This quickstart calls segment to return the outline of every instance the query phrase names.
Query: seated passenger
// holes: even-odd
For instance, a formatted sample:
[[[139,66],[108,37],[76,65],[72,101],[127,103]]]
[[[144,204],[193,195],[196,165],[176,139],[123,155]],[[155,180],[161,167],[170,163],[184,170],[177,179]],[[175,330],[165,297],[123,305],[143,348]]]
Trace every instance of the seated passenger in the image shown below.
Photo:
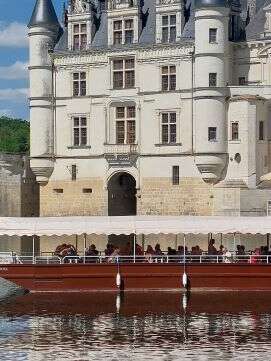
[[[121,254],[127,256],[131,255],[132,253],[131,243],[129,242],[127,242],[125,247],[121,250]]]
[[[260,250],[261,249],[257,248],[252,252],[252,255],[250,259],[250,263],[255,264],[260,262]]]
[[[116,262],[116,259],[117,261],[119,254],[120,256],[120,248],[118,247],[116,247],[111,255],[108,259],[109,264],[110,263],[112,263]]]
[[[142,247],[138,244],[136,242],[135,247],[135,254],[141,256],[139,255],[143,255],[143,251]]]
[[[232,261],[232,255],[230,251],[228,250],[226,249],[228,248],[224,248],[224,250],[223,259],[224,263],[231,263]]]
[[[62,244],[57,246],[55,250],[54,255],[61,257],[63,257],[63,253],[62,255],[63,250],[67,248],[67,244],[65,243]]]
[[[214,245],[215,244],[215,240],[214,239],[210,239],[208,247],[208,255],[217,255],[217,250]]]
[[[110,256],[114,251],[114,246],[112,244],[108,243],[104,252],[105,254],[105,256]]]
[[[163,255],[163,252],[161,251],[160,244],[156,244],[155,247],[155,253],[156,257],[158,255]]]
[[[245,255],[246,254],[245,251],[245,247],[246,246],[242,245],[240,247],[240,253],[241,255]]]
[[[146,258],[146,262],[147,261],[150,263],[154,262],[153,261],[152,257],[155,253],[155,252],[150,244],[149,246],[148,244],[145,254]]]
[[[76,248],[71,244],[67,244],[65,248],[61,251],[60,255],[65,258],[65,262],[77,262],[78,259],[77,254]]]
[[[167,255],[170,256],[174,254],[173,251],[174,250],[170,247],[168,247],[168,250]]]
[[[218,255],[223,255],[224,253],[224,246],[221,244],[219,248]]]
[[[99,252],[96,250],[96,246],[93,244],[91,244],[87,250],[86,252],[86,256],[98,256]]]
[[[179,255],[183,255],[184,253],[184,247],[182,246],[178,246],[177,253]]]

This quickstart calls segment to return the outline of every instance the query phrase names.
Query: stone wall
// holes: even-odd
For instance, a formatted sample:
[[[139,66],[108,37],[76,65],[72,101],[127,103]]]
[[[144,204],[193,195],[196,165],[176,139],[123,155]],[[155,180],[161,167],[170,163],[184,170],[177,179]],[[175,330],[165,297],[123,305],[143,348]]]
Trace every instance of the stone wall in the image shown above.
[[[24,217],[39,216],[39,187],[35,181],[35,178],[29,166],[29,160],[27,156],[16,154],[12,154],[0,153],[0,217]],[[4,236],[0,236],[0,251],[8,251],[12,250],[19,253],[30,252],[32,248],[32,241],[31,237],[24,237],[21,239],[15,236],[11,237]]]
[[[147,215],[212,215],[213,203],[213,187],[199,178],[185,178],[180,178],[180,185],[172,185],[172,178],[143,178],[142,182],[142,186],[140,190],[138,204],[138,214]]]
[[[103,180],[99,178],[90,178],[76,181],[51,181],[45,186],[41,186],[40,191],[40,199],[41,203],[40,212],[40,216],[98,216],[107,215],[107,190],[104,189]]]

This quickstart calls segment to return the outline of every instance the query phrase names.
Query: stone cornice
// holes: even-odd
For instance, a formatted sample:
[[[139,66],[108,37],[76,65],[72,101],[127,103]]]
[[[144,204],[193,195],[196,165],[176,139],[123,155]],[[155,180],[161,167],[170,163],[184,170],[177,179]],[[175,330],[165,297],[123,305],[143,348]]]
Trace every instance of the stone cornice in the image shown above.
[[[56,52],[52,54],[53,59],[56,66],[66,66],[79,64],[98,65],[107,64],[110,57],[132,55],[136,57],[138,61],[153,61],[158,59],[181,58],[187,59],[191,57],[191,53],[193,50],[193,42],[182,42],[184,43],[179,43],[167,45],[155,44],[157,45],[146,46],[134,45],[133,47],[113,48],[100,49],[78,53],[72,52]]]
[[[229,102],[244,101],[252,102],[257,101],[263,101],[267,100],[267,99],[258,95],[253,95],[245,94],[243,95],[242,95],[230,97],[228,99]]]

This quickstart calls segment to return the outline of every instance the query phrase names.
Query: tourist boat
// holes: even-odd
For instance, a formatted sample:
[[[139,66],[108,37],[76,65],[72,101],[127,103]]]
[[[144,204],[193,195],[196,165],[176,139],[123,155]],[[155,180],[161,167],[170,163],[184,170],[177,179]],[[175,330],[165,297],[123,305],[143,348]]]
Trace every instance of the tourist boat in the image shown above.
[[[271,290],[271,256],[246,255],[242,257],[232,253],[231,257],[203,255],[192,256],[187,254],[172,256],[153,256],[151,261],[144,256],[135,255],[110,257],[102,256],[89,257],[84,254],[79,256],[61,258],[54,256],[43,256],[35,254],[35,242],[37,237],[46,236],[80,235],[84,234],[111,235],[134,235],[134,244],[138,235],[146,234],[183,234],[184,248],[186,244],[186,234],[231,234],[234,240],[237,234],[257,234],[268,235],[271,231],[271,217],[196,217],[182,216],[178,217],[166,216],[130,216],[126,217],[76,217],[0,218],[0,235],[13,236],[33,236],[33,252],[31,256],[22,257],[10,252],[0,254],[0,276],[34,292],[55,292],[90,291],[101,290],[105,291],[154,290],[262,290]]]

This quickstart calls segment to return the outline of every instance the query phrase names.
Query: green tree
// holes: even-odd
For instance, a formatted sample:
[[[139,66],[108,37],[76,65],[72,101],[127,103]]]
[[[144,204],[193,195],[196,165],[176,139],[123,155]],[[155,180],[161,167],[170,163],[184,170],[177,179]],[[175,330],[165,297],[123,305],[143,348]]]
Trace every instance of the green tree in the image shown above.
[[[17,153],[29,153],[30,137],[30,123],[21,119],[15,119],[9,118],[3,115],[0,119],[0,152]]]

